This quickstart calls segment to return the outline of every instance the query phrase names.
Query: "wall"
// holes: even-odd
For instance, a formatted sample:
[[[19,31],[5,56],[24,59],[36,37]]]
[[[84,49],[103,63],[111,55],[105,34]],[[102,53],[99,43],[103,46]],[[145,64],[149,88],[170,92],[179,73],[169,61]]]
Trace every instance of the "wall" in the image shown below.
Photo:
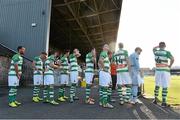
[[[10,58],[2,56],[0,56],[0,85],[3,86],[7,86],[8,70],[10,65]]]
[[[51,0],[0,0],[0,43],[1,43],[14,50],[16,50],[16,49],[18,45],[22,45],[26,47],[26,56],[30,58],[31,59],[35,56],[36,56],[42,51],[46,51],[48,50],[49,42],[49,30],[50,24],[51,4]]]

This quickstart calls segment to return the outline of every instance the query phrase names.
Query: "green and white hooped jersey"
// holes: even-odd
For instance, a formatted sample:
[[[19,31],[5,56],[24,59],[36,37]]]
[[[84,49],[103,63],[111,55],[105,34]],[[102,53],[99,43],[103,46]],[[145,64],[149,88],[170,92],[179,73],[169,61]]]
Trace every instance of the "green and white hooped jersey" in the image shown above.
[[[45,62],[45,70],[44,75],[54,75],[54,69],[51,67],[50,66],[51,63],[54,63],[55,59],[54,55],[50,55],[52,56],[49,56],[47,60]]]
[[[78,71],[78,65],[76,56],[73,54],[72,54],[68,57],[70,57],[70,71]]]
[[[22,71],[23,57],[19,54],[15,54],[12,58],[10,67],[8,75],[11,76],[16,76],[15,67],[15,66],[13,65],[18,64],[18,70],[21,75]]]
[[[173,57],[171,53],[168,51],[159,49],[158,51],[157,49],[153,51],[155,56],[156,68],[157,71],[165,71],[170,72],[170,68],[168,66],[168,59],[171,59]]]
[[[128,54],[127,50],[121,50],[121,49],[117,51],[117,54],[116,52],[114,56],[113,54],[113,62],[115,62],[117,66],[117,70],[116,68],[117,72],[128,72],[128,67],[127,62]]]
[[[39,57],[41,56],[36,56],[38,57],[35,57],[33,61],[35,62],[35,68],[39,70],[35,70],[34,72],[34,75],[42,75],[43,73],[43,62],[41,58]]]
[[[66,56],[62,56],[64,57],[61,57],[61,74],[69,74],[69,67],[68,58]]]
[[[100,58],[103,58],[104,64],[104,69],[102,69],[106,72],[109,72],[110,74],[110,63],[109,58],[107,52],[104,51],[100,53]]]
[[[85,72],[88,72],[93,73],[94,71],[94,67],[93,56],[91,52],[87,54],[86,57],[86,68]]]

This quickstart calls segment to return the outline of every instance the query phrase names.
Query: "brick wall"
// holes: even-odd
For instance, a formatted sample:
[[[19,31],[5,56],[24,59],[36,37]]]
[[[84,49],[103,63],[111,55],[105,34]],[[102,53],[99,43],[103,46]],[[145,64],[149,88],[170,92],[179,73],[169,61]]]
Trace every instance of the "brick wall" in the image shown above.
[[[10,58],[2,56],[0,56],[0,85],[3,86],[7,86],[8,70],[9,70],[10,62]]]

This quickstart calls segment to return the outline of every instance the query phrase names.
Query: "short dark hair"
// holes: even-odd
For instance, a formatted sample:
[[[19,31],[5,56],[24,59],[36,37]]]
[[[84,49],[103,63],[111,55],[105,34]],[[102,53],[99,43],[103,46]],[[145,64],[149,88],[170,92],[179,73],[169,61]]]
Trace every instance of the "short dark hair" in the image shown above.
[[[139,50],[141,51],[143,50],[139,47],[136,47],[135,50],[135,52]]]
[[[70,49],[67,49],[63,52],[66,53],[70,52]]]
[[[112,51],[108,51],[108,55],[110,55],[114,53]]]
[[[26,48],[22,46],[18,46],[17,48],[17,52],[18,51],[23,48]]]
[[[161,42],[160,41],[159,46],[165,46],[166,45],[165,42]]]
[[[119,43],[118,46],[119,48],[123,48],[124,47],[123,43]]]
[[[48,54],[45,52],[41,52],[41,54],[46,55]]]

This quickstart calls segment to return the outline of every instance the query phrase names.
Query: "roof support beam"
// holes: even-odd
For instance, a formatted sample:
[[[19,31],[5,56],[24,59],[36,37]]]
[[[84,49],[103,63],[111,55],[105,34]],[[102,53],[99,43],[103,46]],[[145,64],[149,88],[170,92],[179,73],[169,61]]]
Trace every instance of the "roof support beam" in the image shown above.
[[[102,38],[98,38],[96,39],[92,39],[99,42]],[[107,38],[109,39],[114,39],[114,37],[112,36],[110,37]]]
[[[84,2],[88,0],[73,0],[75,1],[67,2],[66,2],[62,4],[57,4],[53,6],[57,7],[66,6],[72,4],[80,2]]]
[[[118,20],[114,21],[112,21],[103,23],[96,25],[89,26],[86,28],[95,28],[101,26],[110,24],[117,23],[120,21]],[[72,30],[82,30],[79,28],[75,28]]]
[[[88,36],[89,36],[102,35],[103,33],[114,32],[118,30],[116,29],[110,29],[112,30],[103,31],[96,33],[88,34]],[[80,37],[84,36],[85,38],[85,35],[80,35]],[[103,36],[102,39],[104,39]]]
[[[104,14],[116,11],[120,10],[120,8],[116,8],[116,9],[107,10],[105,11],[97,12],[92,14],[80,16],[77,18],[81,19],[84,18],[97,16],[101,14]],[[67,19],[66,21],[74,21],[76,19],[73,18],[69,18],[71,19]]]
[[[95,47],[94,46],[92,42],[87,34],[87,31],[86,31],[84,26],[83,26],[74,12],[69,4],[67,4],[67,8],[68,8],[70,12],[73,16],[77,23],[80,27],[82,31],[88,40],[90,44],[91,47]],[[67,0],[64,0],[65,3],[67,3]]]
[[[100,28],[101,33],[100,33],[103,40],[101,40],[105,43],[103,32],[103,29],[101,25]],[[99,12],[98,7],[96,1],[94,0],[94,5],[97,12],[98,14]],[[98,15],[98,23],[101,24],[101,22],[99,14]]]
[[[119,7],[115,4],[114,0],[112,0],[113,3],[116,8],[117,8]]]

